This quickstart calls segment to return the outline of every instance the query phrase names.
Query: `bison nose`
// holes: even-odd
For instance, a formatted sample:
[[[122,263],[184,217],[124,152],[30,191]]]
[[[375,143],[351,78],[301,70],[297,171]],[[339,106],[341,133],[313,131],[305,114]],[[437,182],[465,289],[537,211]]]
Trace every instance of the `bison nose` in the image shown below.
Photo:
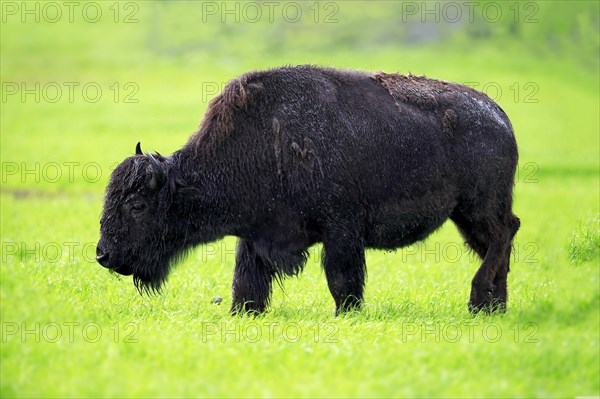
[[[98,263],[102,265],[104,267],[110,267],[108,266],[109,264],[108,262],[109,258],[109,254],[107,253],[97,253],[96,259]]]

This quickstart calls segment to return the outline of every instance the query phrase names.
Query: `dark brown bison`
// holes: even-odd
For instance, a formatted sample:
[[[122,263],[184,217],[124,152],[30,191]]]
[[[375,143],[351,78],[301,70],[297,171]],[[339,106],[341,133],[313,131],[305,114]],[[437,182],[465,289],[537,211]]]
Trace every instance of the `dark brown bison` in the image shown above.
[[[512,192],[517,159],[517,147],[510,121],[500,107],[485,95],[466,86],[410,75],[359,72],[301,65],[247,73],[229,82],[221,94],[212,100],[200,127],[185,146],[168,157],[142,153],[138,145],[135,155],[124,160],[112,174],[106,193],[97,257],[98,263],[121,274],[131,276],[140,291],[158,291],[169,272],[169,267],[192,247],[231,235],[239,237],[234,279],[232,311],[263,312],[268,305],[273,279],[300,273],[305,263],[309,246],[323,242],[323,268],[338,312],[358,307],[362,302],[366,268],[365,248],[396,249],[424,239],[450,218],[483,262],[473,278],[469,306],[472,311],[504,309],[507,299],[507,279],[512,240],[519,227],[519,220],[512,212]]]

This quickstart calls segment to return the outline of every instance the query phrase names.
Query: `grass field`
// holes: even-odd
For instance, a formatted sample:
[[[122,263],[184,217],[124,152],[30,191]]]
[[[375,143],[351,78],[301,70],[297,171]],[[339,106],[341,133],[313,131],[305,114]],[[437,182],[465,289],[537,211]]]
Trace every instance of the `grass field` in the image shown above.
[[[503,4],[504,18],[494,24],[481,18],[456,24],[419,24],[404,18],[418,2],[342,2],[302,3],[303,20],[291,23],[275,12],[273,23],[264,15],[255,23],[242,3],[228,3],[238,14],[223,14],[220,2],[95,2],[103,16],[93,23],[93,8],[83,17],[84,3],[77,3],[72,23],[62,2],[60,19],[42,3],[28,2],[34,14],[23,14],[23,3],[4,1],[2,5],[1,58],[1,263],[0,274],[1,346],[0,397],[568,397],[600,395],[600,257],[599,253],[600,177],[599,16],[597,2],[530,2]],[[454,226],[449,222],[423,243],[391,253],[371,251],[367,253],[368,277],[365,308],[337,318],[320,263],[320,247],[315,247],[303,274],[276,288],[269,313],[257,318],[229,316],[235,237],[198,248],[172,274],[162,296],[140,297],[130,279],[113,276],[93,261],[103,194],[111,169],[134,150],[135,143],[164,154],[178,149],[196,128],[209,101],[223,83],[247,70],[306,63],[359,69],[420,74],[467,84],[487,91],[511,117],[519,145],[520,162],[515,191],[515,212],[521,219],[509,281],[509,302],[507,314],[471,316],[467,310],[470,282],[479,262],[468,252]],[[521,12],[513,25],[514,5]]]

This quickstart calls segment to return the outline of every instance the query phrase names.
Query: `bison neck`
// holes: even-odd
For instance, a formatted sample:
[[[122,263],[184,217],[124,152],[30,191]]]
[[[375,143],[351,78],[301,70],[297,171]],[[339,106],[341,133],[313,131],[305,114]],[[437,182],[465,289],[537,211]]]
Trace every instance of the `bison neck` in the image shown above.
[[[195,154],[185,147],[173,155],[173,161],[180,171],[185,186],[178,189],[178,203],[179,213],[178,218],[185,226],[185,238],[186,246],[196,245],[217,240],[227,235],[234,235],[238,236],[252,226],[259,217],[257,207],[257,191],[261,189],[255,186],[246,172],[232,167],[232,163],[226,159],[221,162],[219,157],[211,157]]]

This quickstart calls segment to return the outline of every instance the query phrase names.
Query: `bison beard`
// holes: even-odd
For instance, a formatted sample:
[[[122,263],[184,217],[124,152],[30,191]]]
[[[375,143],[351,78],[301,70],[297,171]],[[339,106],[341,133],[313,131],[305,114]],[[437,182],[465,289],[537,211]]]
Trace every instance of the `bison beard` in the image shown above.
[[[460,85],[421,77],[382,73],[372,74],[306,66],[251,72],[231,81],[210,104],[199,129],[183,148],[168,157],[143,153],[138,142],[135,155],[124,160],[113,173],[106,192],[97,257],[99,263],[120,274],[131,275],[139,292],[159,292],[172,266],[192,248],[230,234],[239,237],[234,275],[232,312],[262,312],[268,307],[273,281],[301,273],[310,245],[323,242],[323,267],[338,313],[361,306],[366,273],[365,248],[396,249],[423,239],[451,218],[471,249],[484,261],[472,280],[469,307],[472,312],[505,310],[511,244],[520,222],[512,212],[512,191],[517,160],[517,147],[510,122],[502,109],[484,94]]]

